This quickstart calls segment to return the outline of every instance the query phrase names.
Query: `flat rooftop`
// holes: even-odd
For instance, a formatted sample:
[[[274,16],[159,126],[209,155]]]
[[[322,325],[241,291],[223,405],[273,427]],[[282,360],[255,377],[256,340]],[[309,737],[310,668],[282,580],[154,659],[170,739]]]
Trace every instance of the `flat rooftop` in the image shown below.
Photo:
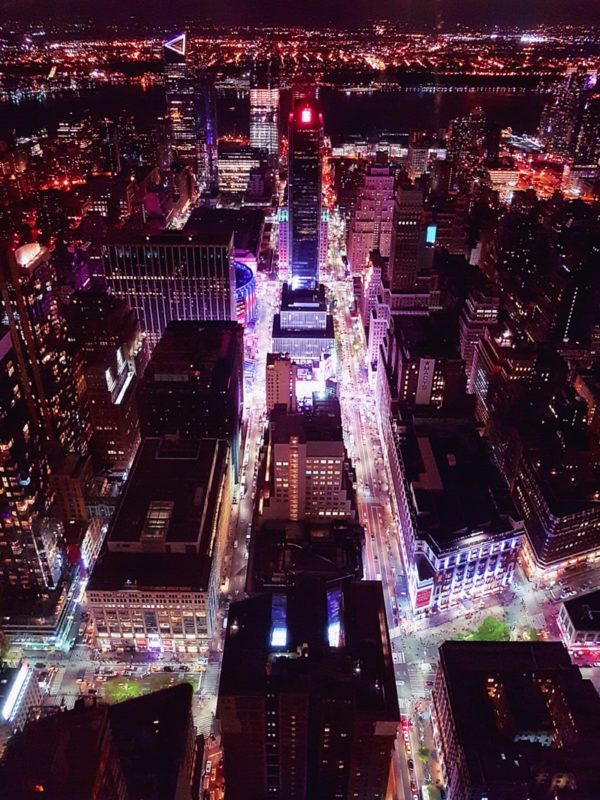
[[[557,517],[587,510],[600,511],[600,449],[592,444],[588,450],[565,449],[560,443],[560,439],[556,436],[554,446],[529,450],[527,454],[528,461],[534,472],[548,506]]]
[[[305,414],[288,412],[284,407],[275,407],[270,416],[270,434],[272,443],[288,443],[291,436],[297,436],[301,443],[316,441],[326,441],[343,443],[343,434],[339,401],[333,399],[322,409],[316,409],[322,413]]]
[[[352,578],[359,580],[363,578],[362,550],[364,531],[358,523],[337,521],[327,523],[267,521],[254,533],[248,567],[248,590],[250,594],[267,589],[294,585],[307,576],[319,577],[327,580]]]
[[[470,546],[495,537],[502,538],[513,533],[513,523],[520,519],[506,485],[492,461],[484,444],[470,421],[450,418],[429,419],[414,417],[408,426],[406,442],[403,446],[403,457],[415,504],[419,537],[428,539],[435,550],[439,551],[458,546],[468,540]]]
[[[350,581],[341,585],[316,582],[272,594],[259,595],[230,605],[219,693],[220,697],[263,694],[270,685],[289,691],[308,692],[314,694],[346,692],[353,699],[356,711],[379,720],[397,721],[399,717],[393,662],[386,622],[382,587],[379,581]]]
[[[600,589],[568,600],[563,603],[575,629],[579,631],[596,631],[600,630]]]
[[[201,232],[206,230],[221,231],[226,235],[233,235],[234,249],[248,251],[258,256],[261,242],[261,233],[264,222],[264,212],[258,209],[243,208],[239,209],[217,208],[196,208],[192,212],[183,230],[187,233]]]
[[[176,379],[194,383],[194,392],[203,386],[206,391],[218,392],[227,390],[237,358],[242,359],[242,328],[238,323],[226,321],[174,321],[169,323],[153,351],[149,362],[144,373],[143,382],[168,382]]]
[[[273,338],[284,339],[315,339],[334,340],[334,327],[333,318],[329,313],[326,317],[326,328],[294,329],[283,328],[281,324],[281,317],[279,313],[274,314],[272,334]]]
[[[228,458],[228,445],[223,441],[214,439],[199,441],[152,437],[143,439],[107,535],[107,546],[110,551],[118,550],[121,543],[146,542],[155,553],[159,543],[174,545],[180,543],[192,546],[194,551],[207,551],[212,528],[217,511],[217,503]]]
[[[125,245],[148,246],[156,245],[184,247],[206,246],[223,247],[228,248],[233,245],[233,229],[207,223],[196,225],[193,230],[188,231],[182,230],[163,230],[157,233],[154,228],[142,229],[116,229],[111,231],[106,240],[106,245]]]

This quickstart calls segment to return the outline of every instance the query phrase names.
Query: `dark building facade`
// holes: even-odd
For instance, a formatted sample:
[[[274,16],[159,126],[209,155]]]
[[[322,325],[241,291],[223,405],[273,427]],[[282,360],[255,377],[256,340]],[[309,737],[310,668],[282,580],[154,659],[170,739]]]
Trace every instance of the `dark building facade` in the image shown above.
[[[235,322],[174,322],[169,324],[153,353],[139,386],[137,400],[142,436],[178,435],[182,438],[221,438],[229,441],[234,469],[238,471],[243,401],[243,329]]]
[[[315,798],[369,798],[385,796],[388,787],[391,758],[399,717],[394,674],[381,585],[375,582],[352,582],[344,584],[305,586],[255,597],[230,606],[217,711],[221,725],[226,786],[231,797],[258,800],[270,797],[292,800]]]
[[[57,532],[47,519],[52,498],[49,488],[48,461],[43,451],[41,433],[31,422],[23,390],[19,382],[17,359],[10,333],[5,329],[0,339],[0,476],[4,489],[0,497],[0,591],[17,593],[42,590],[55,587],[62,571],[62,564],[57,539]]]
[[[295,101],[289,120],[288,199],[291,252],[291,265],[292,289],[315,289],[318,283],[319,267],[322,199],[322,173],[323,119],[316,102],[308,98],[300,98]]]
[[[453,800],[537,800],[570,795],[582,800],[594,800],[600,780],[600,769],[596,755],[600,741],[600,701],[591,681],[583,680],[578,667],[572,665],[566,648],[559,642],[447,642],[440,647],[440,662],[433,692],[433,716],[435,740],[449,797]]]
[[[128,470],[140,440],[135,395],[138,379],[143,372],[146,360],[146,348],[137,317],[126,301],[101,290],[73,293],[66,309],[70,337],[75,351],[83,360],[87,404],[93,429],[91,448],[103,467],[119,470]]]
[[[97,704],[94,698],[80,699],[73,710],[55,713],[28,724],[23,731],[11,739],[0,773],[3,800],[33,800],[41,796],[50,800],[78,800],[85,797],[101,800],[135,800],[141,797],[152,797],[158,800],[192,800],[196,759],[203,756],[197,752],[192,715],[192,687],[185,683],[111,706]]]

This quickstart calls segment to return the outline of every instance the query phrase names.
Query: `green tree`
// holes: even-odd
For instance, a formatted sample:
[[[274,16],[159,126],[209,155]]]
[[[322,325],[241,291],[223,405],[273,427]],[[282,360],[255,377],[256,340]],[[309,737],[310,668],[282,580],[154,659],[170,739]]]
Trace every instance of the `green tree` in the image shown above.
[[[129,699],[141,696],[142,690],[137,680],[124,680],[120,677],[111,681],[107,681],[104,686],[104,696],[107,702],[112,703],[119,703]]]
[[[426,765],[428,761],[429,756],[429,752],[428,748],[424,746],[420,746],[417,752],[418,757],[423,764]]]

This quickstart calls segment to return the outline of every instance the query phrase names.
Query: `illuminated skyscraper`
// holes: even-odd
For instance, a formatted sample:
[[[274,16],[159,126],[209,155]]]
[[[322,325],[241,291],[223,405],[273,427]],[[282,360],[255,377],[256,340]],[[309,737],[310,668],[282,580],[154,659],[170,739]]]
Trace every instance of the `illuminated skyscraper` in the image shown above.
[[[138,231],[115,232],[104,249],[104,271],[107,284],[117,298],[127,300],[135,311],[148,340],[150,349],[158,342],[168,323],[174,320],[236,320],[236,274],[233,258],[233,231],[226,226],[221,230],[207,223],[185,231],[164,231],[155,235],[146,235]]]
[[[369,253],[376,248],[383,257],[389,258],[392,234],[395,192],[395,179],[392,167],[379,161],[368,166],[363,185],[358,194],[349,233],[348,254],[351,268],[354,274],[359,274],[367,268]]]
[[[201,192],[211,194],[216,193],[218,186],[218,169],[217,162],[218,156],[216,98],[212,81],[206,73],[201,73],[198,77],[199,93],[198,140],[198,181]]]
[[[56,527],[51,525],[48,518],[51,500],[48,484],[48,462],[43,452],[41,431],[32,421],[21,382],[17,355],[9,330],[3,329],[0,339],[0,476],[3,488],[0,497],[0,591],[11,593],[37,591],[55,587],[62,569],[62,563],[58,546]]]
[[[556,89],[551,100],[546,106],[541,118],[538,135],[548,151],[563,157],[572,156],[577,145],[589,93],[596,83],[597,76],[595,71],[589,71],[584,68],[569,68],[563,80]]]
[[[288,201],[291,256],[292,289],[314,289],[318,286],[319,270],[322,193],[323,118],[314,99],[301,97],[295,100],[293,110],[289,118],[289,170]]]
[[[89,424],[82,402],[83,388],[81,364],[71,356],[67,338],[66,325],[59,302],[59,284],[53,251],[36,243],[29,243],[15,250],[4,248],[0,253],[0,289],[4,309],[12,335],[20,377],[32,424],[36,424],[44,431],[47,450],[87,453],[90,435]]]
[[[430,238],[434,236],[426,226],[427,219],[422,193],[419,189],[401,187],[397,193],[388,277],[389,288],[394,292],[415,290],[418,274],[425,271],[432,256],[432,249],[427,247]]]
[[[187,34],[184,32],[163,43],[164,72],[166,89],[167,115],[169,122],[169,134],[171,150],[176,161],[196,172],[198,163],[198,88],[196,84],[193,67],[187,62]]]
[[[125,471],[130,467],[140,440],[135,394],[139,376],[143,373],[146,360],[146,350],[138,319],[125,300],[117,298],[105,291],[94,290],[73,293],[66,310],[71,340],[84,361],[86,397],[93,429],[92,448],[98,460],[107,468]]]
[[[251,75],[250,94],[250,141],[251,147],[264,150],[271,157],[277,157],[279,147],[279,91],[278,82],[272,63],[265,64],[255,64]]]

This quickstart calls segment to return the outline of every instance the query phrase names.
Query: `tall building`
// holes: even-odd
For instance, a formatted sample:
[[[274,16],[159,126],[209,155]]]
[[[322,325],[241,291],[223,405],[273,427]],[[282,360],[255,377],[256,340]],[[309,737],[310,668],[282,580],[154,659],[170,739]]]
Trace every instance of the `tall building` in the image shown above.
[[[18,594],[55,588],[62,572],[63,564],[56,527],[50,524],[49,516],[52,499],[48,482],[48,461],[43,449],[43,431],[32,422],[24,391],[19,380],[18,357],[9,331],[4,329],[0,341],[0,476],[4,489],[0,497],[0,591]]]
[[[589,168],[597,172],[600,161],[600,86],[595,90],[591,90],[587,93],[582,112],[582,118],[575,144],[574,155],[574,167]]]
[[[600,449],[597,445],[580,448],[567,445],[557,436],[554,442],[542,442],[542,447],[532,447],[523,452],[517,471],[513,494],[525,520],[528,542],[524,553],[526,566],[532,575],[549,579],[575,564],[585,565],[595,563],[600,555],[600,499],[597,476],[600,465]]]
[[[399,720],[398,703],[381,584],[377,582],[354,581],[343,583],[305,585],[249,599],[230,605],[217,709],[217,716],[221,725],[226,786],[231,796],[259,800],[269,797],[293,800],[312,798],[355,798],[362,800],[385,797],[390,777],[391,758]]]
[[[52,251],[34,242],[13,250],[7,246],[0,251],[0,291],[12,338],[16,358],[15,363],[32,425],[38,425],[45,435],[47,449],[86,453],[88,448],[90,430],[82,395],[81,365],[71,356],[67,336],[66,324],[60,305],[60,290]]]
[[[348,258],[352,272],[358,274],[366,270],[370,251],[378,249],[382,257],[388,258],[390,254],[394,211],[395,191],[395,181],[393,169],[388,164],[376,162],[368,165],[363,184],[359,191],[352,215],[348,238]]]
[[[387,284],[392,292],[410,291],[416,288],[418,274],[429,267],[428,232],[422,192],[414,188],[399,187],[397,194],[387,278]]]
[[[413,133],[409,142],[407,156],[406,169],[409,179],[413,181],[421,176],[428,171],[430,150],[431,144],[425,137],[417,133]]]
[[[236,474],[239,467],[243,401],[243,328],[235,322],[170,322],[153,352],[138,389],[137,398],[141,436],[177,435],[183,439],[219,438],[228,441],[231,451],[231,458]]]
[[[288,354],[298,362],[312,362],[333,352],[335,344],[333,318],[327,311],[327,303],[323,284],[314,290],[290,289],[290,284],[283,284],[281,312],[274,314],[272,337],[272,350],[280,354]]]
[[[552,98],[543,111],[538,132],[538,136],[548,151],[563,158],[573,156],[578,143],[584,111],[589,94],[589,90],[593,88],[597,79],[597,73],[582,67],[570,67],[563,79],[556,87]]]
[[[214,196],[219,186],[217,113],[215,89],[210,75],[202,71],[198,77],[200,95],[199,100],[199,128],[198,151],[198,182],[201,193]]]
[[[136,313],[151,348],[157,343],[169,322],[176,320],[236,320],[236,278],[233,257],[233,230],[208,225],[198,225],[195,230],[167,231],[153,235],[135,231],[115,232],[104,248],[103,260],[106,283],[116,297],[127,301]]]
[[[292,520],[313,519],[327,520],[356,518],[357,513],[353,486],[356,480],[344,443],[339,405],[337,401],[332,401],[324,408],[315,410],[312,415],[288,413],[283,406],[276,407],[270,416],[269,435],[269,445],[261,473],[262,497],[262,513],[266,519],[288,519]]]
[[[471,374],[471,387],[476,399],[476,415],[480,423],[487,426],[492,415],[493,402],[497,393],[502,387],[511,383],[527,381],[532,374],[536,355],[536,348],[532,341],[516,326],[499,323],[495,326],[484,328],[483,335],[476,343]]]
[[[481,107],[476,107],[468,115],[453,119],[450,124],[447,148],[447,155],[450,165],[450,185],[459,186],[464,184],[467,178],[471,175],[479,160],[483,157],[486,134],[486,116]]]
[[[180,165],[190,168],[195,175],[198,170],[199,100],[199,92],[194,68],[188,59],[187,46],[187,34],[183,32],[163,43],[163,56],[169,139],[172,153],[175,159]]]
[[[392,328],[384,339],[378,357],[381,361],[382,371],[378,369],[377,382],[389,385],[385,390],[404,407],[456,408],[463,405],[466,380],[463,362],[456,350],[453,338],[447,331],[447,318],[442,314],[429,317],[417,316],[396,317]],[[382,386],[375,391],[378,402],[383,398]]]
[[[105,651],[117,649],[148,652],[165,650],[185,658],[195,658],[206,651],[216,631],[217,592],[231,509],[231,491],[228,444],[212,438],[201,441],[148,438],[142,442],[117,509],[111,520],[104,547],[93,569],[87,585],[87,604],[92,622],[96,647]]]
[[[133,800],[154,795],[162,800],[193,800],[197,795],[193,787],[203,752],[198,752],[192,714],[193,692],[190,684],[184,683],[110,706],[97,702],[96,698],[79,698],[74,709],[43,716],[27,724],[22,732],[10,740],[5,759],[0,768],[0,782],[3,788],[3,800],[28,800],[42,795],[49,800],[74,800],[78,798],[109,798],[113,800]]]
[[[222,194],[244,195],[248,189],[249,181],[252,171],[260,168],[263,163],[264,157],[260,150],[252,146],[235,142],[222,141],[218,147],[218,163],[219,189]]]
[[[250,82],[250,147],[265,151],[270,159],[276,159],[279,152],[279,82],[273,60],[264,63],[254,62]]]
[[[296,385],[297,367],[295,363],[289,356],[284,354],[268,353],[266,364],[266,396],[267,410],[271,412],[276,405],[284,405],[288,411],[295,412],[296,408]]]
[[[595,797],[600,779],[600,767],[595,756],[600,745],[600,701],[591,681],[583,679],[578,667],[572,664],[565,646],[557,642],[446,642],[440,646],[440,661],[432,694],[434,735],[448,797],[454,800],[504,800],[530,800],[570,795],[591,800]]]
[[[468,297],[460,317],[459,328],[460,354],[465,363],[465,370],[467,378],[467,391],[473,394],[473,367],[475,359],[476,346],[488,327],[497,323],[500,300],[499,291],[491,285],[485,287],[473,289]]]
[[[137,317],[124,299],[119,299],[102,290],[74,293],[65,309],[69,328],[69,336],[84,362],[85,394],[93,430],[91,446],[98,459],[106,468],[125,471],[129,468],[140,440],[135,394],[139,377],[143,372],[146,360],[146,348]]]
[[[288,202],[290,237],[290,253],[292,289],[313,289],[317,288],[319,277],[320,239],[322,211],[322,176],[323,118],[315,100],[310,98],[296,98],[289,120],[288,137]]]

